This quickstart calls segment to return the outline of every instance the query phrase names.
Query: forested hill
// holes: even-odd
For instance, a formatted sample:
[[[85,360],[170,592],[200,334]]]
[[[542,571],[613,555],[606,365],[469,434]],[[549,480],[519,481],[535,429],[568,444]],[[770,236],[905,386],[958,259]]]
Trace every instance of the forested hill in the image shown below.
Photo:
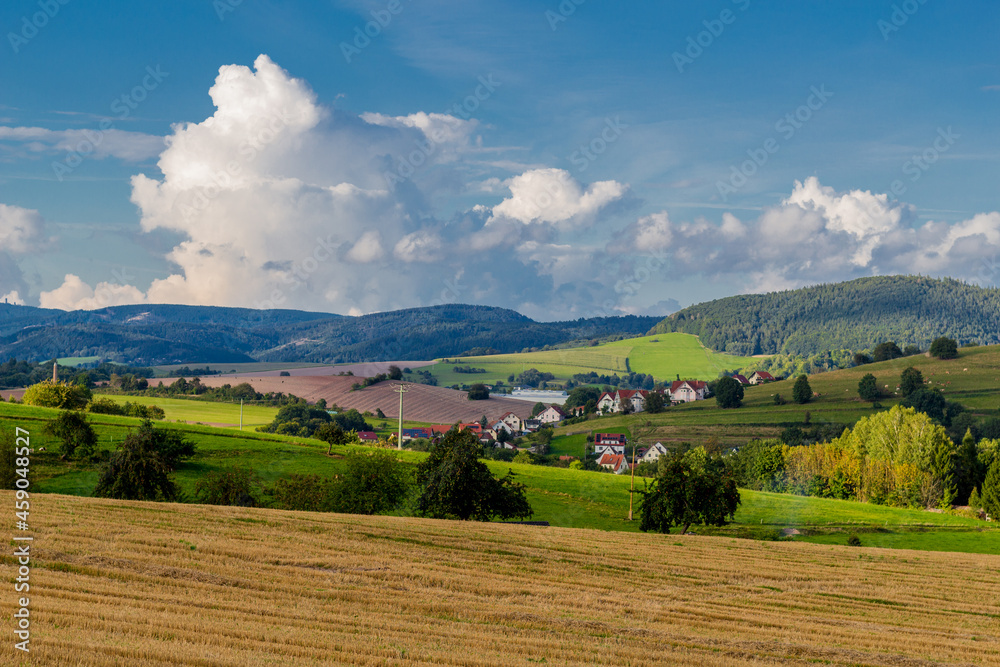
[[[741,355],[782,353],[807,355],[830,350],[849,349],[858,351],[891,339],[902,347],[911,343],[925,350],[934,338],[944,335],[954,338],[961,343],[1000,344],[1000,289],[978,287],[950,279],[935,279],[913,276],[881,276],[776,293],[733,296],[688,307],[661,321],[650,333],[683,332],[698,335],[704,345],[715,350]]]
[[[91,311],[64,311],[0,304],[0,357],[38,361],[64,357],[99,357],[104,360],[137,365],[252,361],[353,362],[387,360],[426,359],[458,355],[470,350],[488,348],[504,353],[584,339],[616,335],[640,335],[656,323],[657,318],[631,316],[544,323],[536,322],[512,310],[482,306],[450,305],[402,310],[356,317],[288,310],[258,310],[201,306],[154,305],[123,306]]]

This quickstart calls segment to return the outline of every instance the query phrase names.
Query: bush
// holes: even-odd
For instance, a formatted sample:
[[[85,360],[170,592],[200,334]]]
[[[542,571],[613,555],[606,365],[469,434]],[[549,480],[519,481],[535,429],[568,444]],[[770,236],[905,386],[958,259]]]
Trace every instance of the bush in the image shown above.
[[[396,457],[394,452],[385,451],[367,452],[350,452],[346,458],[347,472],[329,479],[316,475],[294,475],[277,481],[271,492],[274,507],[288,510],[335,512],[359,514],[375,514],[395,510],[402,504],[408,495],[411,487],[408,470]]]
[[[409,470],[398,460],[394,451],[356,451],[346,454],[346,472],[336,478],[332,488],[332,511],[346,513],[371,515],[391,511],[399,507],[408,495],[410,488]]]
[[[16,469],[18,468],[17,463],[16,431],[7,429],[0,427],[0,489],[9,490],[15,489],[15,483],[17,478]]]
[[[778,406],[785,405],[787,402],[781,395],[780,393],[776,393],[773,399],[773,403]]]
[[[234,466],[220,471],[211,471],[205,474],[195,485],[195,491],[200,501],[205,504],[250,507],[259,507],[259,481],[253,469]]]
[[[468,392],[468,400],[488,400],[490,397],[490,392],[487,386],[481,383],[475,383],[470,388]]]
[[[859,536],[855,534],[851,534],[847,540],[847,545],[851,546],[859,547],[863,545]]]
[[[112,454],[108,462],[102,467],[94,496],[130,500],[174,500],[178,497],[179,489],[170,477],[179,460],[194,454],[194,445],[183,439],[179,433],[153,429],[150,421],[144,421],[137,431],[130,433]]]
[[[958,355],[958,349],[957,342],[951,338],[943,337],[939,337],[932,342],[930,349],[931,355],[940,359],[955,359]]]
[[[273,504],[275,508],[299,511],[332,511],[332,488],[335,480],[328,478],[324,478],[317,475],[307,475],[295,474],[276,482],[271,492],[274,499]]]
[[[59,417],[47,423],[45,430],[47,434],[57,438],[61,441],[60,450],[64,459],[73,457],[77,452],[84,457],[92,455],[97,441],[97,436],[83,414],[73,411],[63,411]]]
[[[27,405],[73,410],[84,409],[91,397],[91,391],[84,386],[67,384],[61,382],[55,383],[49,380],[33,385],[27,388],[22,399],[23,403]]]

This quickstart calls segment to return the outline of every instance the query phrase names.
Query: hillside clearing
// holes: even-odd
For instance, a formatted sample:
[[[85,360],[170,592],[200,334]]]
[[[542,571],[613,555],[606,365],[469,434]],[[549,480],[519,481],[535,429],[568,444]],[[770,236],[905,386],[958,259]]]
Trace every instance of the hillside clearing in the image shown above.
[[[140,667],[174,664],[225,666],[352,664],[522,665],[528,663],[654,666],[665,664],[743,665],[748,664],[914,665],[931,663],[996,664],[1000,659],[1000,644],[995,633],[1000,582],[997,557],[738,540],[696,536],[634,535],[554,528],[112,501],[41,495],[33,503],[31,664],[121,665]],[[0,596],[0,616],[12,617],[14,598]],[[6,555],[0,569],[7,581],[15,575],[13,557]],[[13,493],[0,491],[0,502],[13,505]]]
[[[738,357],[716,352],[703,347],[696,336],[679,333],[671,333],[652,336],[637,337],[590,347],[579,347],[513,354],[449,358],[454,364],[445,361],[425,369],[431,372],[442,385],[469,384],[476,382],[494,383],[497,379],[508,383],[509,377],[531,368],[551,373],[560,381],[568,380],[575,374],[624,375],[630,372],[651,374],[659,380],[673,380],[677,376],[686,379],[714,379],[724,370],[733,371],[757,364],[758,360],[748,357]],[[458,373],[453,370],[457,365],[485,369],[485,373]]]

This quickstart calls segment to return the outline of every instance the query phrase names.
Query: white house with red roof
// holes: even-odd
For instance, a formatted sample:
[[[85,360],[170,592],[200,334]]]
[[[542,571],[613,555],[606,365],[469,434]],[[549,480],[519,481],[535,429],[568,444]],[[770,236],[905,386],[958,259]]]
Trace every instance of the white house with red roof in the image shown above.
[[[616,474],[622,474],[630,469],[624,454],[614,454],[606,451],[598,460],[598,465],[611,470]]]
[[[512,412],[506,412],[499,420],[503,422],[515,433],[521,433],[524,429],[522,419]]]
[[[740,384],[745,386],[750,384],[749,380],[741,374],[735,374],[731,377],[740,383]]]
[[[378,443],[378,438],[377,434],[373,431],[358,431],[357,435],[362,444],[374,443]]]
[[[769,373],[765,371],[754,371],[748,378],[748,382],[752,385],[757,385],[775,381],[775,378]]]
[[[624,434],[616,433],[600,433],[595,434],[594,443],[595,454],[599,457],[603,454],[609,452],[613,454],[624,454],[626,445],[626,438]]]
[[[670,398],[672,403],[693,402],[691,401],[703,400],[706,396],[708,389],[706,382],[697,380],[682,380],[672,382],[670,389]]]
[[[597,405],[597,411],[601,414],[606,414],[614,412],[617,412],[616,407],[616,399],[615,392],[604,392],[598,400]]]
[[[536,418],[544,424],[554,423],[558,423],[567,417],[563,409],[556,405],[551,405],[537,415]]]

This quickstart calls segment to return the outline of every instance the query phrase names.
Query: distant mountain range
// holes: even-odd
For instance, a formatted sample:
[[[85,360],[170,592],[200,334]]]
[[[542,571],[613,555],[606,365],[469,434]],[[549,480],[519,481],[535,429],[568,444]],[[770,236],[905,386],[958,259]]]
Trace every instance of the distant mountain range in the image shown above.
[[[458,355],[477,348],[490,348],[502,353],[612,335],[640,335],[656,324],[658,318],[633,316],[583,319],[566,322],[536,322],[512,310],[482,306],[448,305],[403,310],[356,317],[291,310],[259,310],[205,306],[149,305],[117,306],[94,311],[66,311],[0,304],[0,357],[41,361],[59,357],[99,357],[106,360],[137,365],[214,362],[287,361],[328,363],[427,359]]]
[[[925,351],[932,340],[940,336],[952,337],[960,343],[1000,344],[1000,289],[979,287],[951,279],[934,279],[917,276],[883,276],[781,292],[734,296],[692,306],[676,312],[658,324],[650,333],[683,332],[698,335],[703,344],[715,350],[741,355],[785,353],[807,355],[825,351],[842,349],[861,350],[891,340],[902,346],[913,343]]]

